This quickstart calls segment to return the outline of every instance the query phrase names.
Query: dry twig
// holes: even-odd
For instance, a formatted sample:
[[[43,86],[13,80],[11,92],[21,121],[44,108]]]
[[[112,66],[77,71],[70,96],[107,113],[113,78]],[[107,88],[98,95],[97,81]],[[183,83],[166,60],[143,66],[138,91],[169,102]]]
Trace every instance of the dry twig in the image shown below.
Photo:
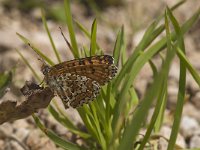
[[[9,101],[2,102],[0,105],[0,124],[3,124],[4,122],[13,121],[19,119],[25,118],[38,111],[39,109],[46,108],[49,104],[51,100],[54,96],[53,92],[47,87],[44,88],[34,83],[27,81],[24,86],[25,87],[21,88],[21,91],[26,98],[26,101],[25,101],[19,105],[17,105],[17,102]]]

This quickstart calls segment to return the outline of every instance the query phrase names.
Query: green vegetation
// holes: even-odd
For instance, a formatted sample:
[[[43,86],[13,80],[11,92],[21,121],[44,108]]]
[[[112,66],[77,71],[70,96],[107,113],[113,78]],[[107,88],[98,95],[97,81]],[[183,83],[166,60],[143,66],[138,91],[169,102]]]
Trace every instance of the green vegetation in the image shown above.
[[[161,126],[162,126],[165,108],[167,100],[167,86],[169,70],[176,54],[180,61],[179,90],[177,94],[177,105],[174,116],[174,121],[171,134],[169,141],[168,150],[174,149],[177,136],[185,97],[186,69],[191,74],[196,82],[200,85],[200,76],[190,63],[185,55],[184,34],[188,31],[198,18],[200,13],[200,9],[189,19],[181,26],[173,15],[172,9],[166,8],[164,15],[160,16],[157,20],[153,21],[147,29],[142,39],[129,57],[127,57],[125,36],[123,26],[119,31],[117,36],[113,53],[116,65],[121,64],[116,78],[102,88],[101,93],[96,100],[89,104],[79,108],[77,110],[87,130],[87,132],[81,130],[75,125],[55,102],[49,106],[49,112],[56,120],[70,131],[82,138],[85,144],[84,145],[80,145],[61,138],[52,131],[46,128],[41,122],[39,118],[35,115],[32,115],[38,127],[56,144],[64,149],[75,150],[75,149],[80,150],[87,149],[94,150],[98,149],[109,150],[125,150],[137,149],[142,150],[144,147],[149,145],[148,142],[154,134],[158,133]],[[73,21],[70,9],[69,0],[64,0],[64,4],[67,23],[72,49],[72,54],[76,58],[103,53],[100,48],[96,39],[97,22],[95,19],[92,26],[91,33],[87,31],[81,23]],[[147,62],[151,66],[154,77],[153,81],[149,88],[147,89],[143,99],[139,100],[134,88],[134,81],[143,67]],[[75,24],[85,35],[91,41],[90,48],[84,47],[84,52],[80,51],[77,45],[74,29]],[[155,107],[153,115],[151,119],[150,124],[146,125],[146,132],[142,140],[138,141],[139,132],[145,122],[145,120],[152,103],[154,103]],[[61,61],[57,50],[54,44],[43,13],[43,22],[53,48],[56,57],[59,63]],[[162,53],[162,66],[159,70],[151,60],[156,55],[161,56]],[[33,47],[44,60],[51,65],[55,64],[40,51],[35,47]],[[26,44],[30,42],[26,38],[19,34],[18,35]],[[154,42],[159,35],[164,32],[166,36]],[[29,64],[29,68],[34,72],[35,78],[39,80],[37,73]],[[25,60],[22,54],[18,51],[27,65],[28,65],[28,61]],[[165,22],[164,24],[160,24],[160,20],[164,18]],[[169,29],[169,24],[172,24],[173,29]]]

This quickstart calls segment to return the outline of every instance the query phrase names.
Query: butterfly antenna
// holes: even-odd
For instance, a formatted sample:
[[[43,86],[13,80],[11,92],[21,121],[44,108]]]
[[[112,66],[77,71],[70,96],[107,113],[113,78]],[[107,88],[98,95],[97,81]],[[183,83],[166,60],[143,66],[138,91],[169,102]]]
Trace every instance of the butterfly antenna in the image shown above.
[[[73,51],[73,49],[66,37],[65,37],[61,28],[60,26],[59,28],[61,33],[64,39],[68,46],[71,51]]]
[[[28,43],[29,47],[39,56],[38,59],[39,60],[42,62],[41,70],[44,75],[46,75],[50,69],[50,67],[49,66],[41,56],[30,43]],[[41,85],[43,83],[44,79],[43,80],[39,85]]]
[[[40,55],[34,48],[31,44],[32,43],[28,43],[28,45],[38,56],[38,60],[39,60],[44,64],[46,64],[45,60],[40,56]]]

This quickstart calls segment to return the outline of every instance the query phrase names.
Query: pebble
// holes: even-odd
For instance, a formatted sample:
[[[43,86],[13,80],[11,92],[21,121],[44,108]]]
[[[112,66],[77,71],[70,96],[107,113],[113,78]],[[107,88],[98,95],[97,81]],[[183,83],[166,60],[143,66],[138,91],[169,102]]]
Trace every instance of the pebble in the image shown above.
[[[12,135],[13,131],[13,127],[12,124],[8,123],[3,123],[5,124],[0,125],[0,138],[3,138],[7,136]]]
[[[44,135],[43,134],[40,130],[36,129],[35,129],[31,131],[31,135],[30,133],[25,142],[28,147],[32,150],[45,150],[49,149],[52,150],[56,150],[56,148],[55,144],[52,143],[54,142],[52,142]]]
[[[167,108],[169,108],[171,110],[175,110],[176,105],[177,101],[177,95],[178,91],[177,82],[173,79],[169,81],[169,85],[170,85],[168,88],[168,95]]]
[[[200,122],[200,117],[199,113],[200,115],[200,110],[195,107],[192,103],[186,102],[188,103],[185,103],[183,110],[183,116],[188,116],[193,118],[197,120],[197,122]]]
[[[180,128],[182,135],[186,138],[188,138],[192,136],[193,134],[194,136],[195,131],[199,128],[199,124],[198,123],[194,118],[187,116],[183,116],[182,120],[181,121]]]
[[[196,108],[200,108],[200,91],[198,91],[195,95],[195,96],[191,98],[191,102],[194,104]]]
[[[189,145],[190,148],[200,148],[200,129],[196,130],[196,131],[192,137],[191,137]]]
[[[21,141],[22,142],[27,138],[30,132],[31,131],[25,128],[18,128],[15,133],[15,137]]]
[[[169,139],[170,137],[171,132],[171,128],[168,126],[164,126],[161,128],[160,135],[161,135],[166,138]],[[176,141],[176,144],[180,146],[181,147],[185,148],[186,146],[186,144],[183,136],[179,133]]]

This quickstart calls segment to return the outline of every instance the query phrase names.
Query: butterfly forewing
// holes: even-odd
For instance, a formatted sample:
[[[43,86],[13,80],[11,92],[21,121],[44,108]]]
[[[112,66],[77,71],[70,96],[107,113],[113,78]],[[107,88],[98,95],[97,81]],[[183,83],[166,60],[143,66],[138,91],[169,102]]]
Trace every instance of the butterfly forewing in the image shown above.
[[[66,107],[67,107],[71,106],[75,108],[96,98],[99,93],[100,89],[100,85],[101,86],[110,81],[115,75],[117,71],[117,67],[114,65],[114,61],[112,57],[108,55],[100,55],[102,56],[97,56],[89,57],[63,62],[54,66],[50,68],[49,72],[45,75],[45,80],[46,82],[50,87],[62,100],[65,106]]]
[[[100,85],[103,85],[115,76],[117,69],[114,63],[113,57],[112,57],[108,55],[101,55],[103,56],[98,56],[88,57],[80,59],[77,59],[69,61],[64,62],[53,66],[49,73],[50,74],[52,75],[56,73],[58,76],[63,74],[66,73],[78,74],[79,75],[87,76],[87,77],[92,79],[98,81]]]

